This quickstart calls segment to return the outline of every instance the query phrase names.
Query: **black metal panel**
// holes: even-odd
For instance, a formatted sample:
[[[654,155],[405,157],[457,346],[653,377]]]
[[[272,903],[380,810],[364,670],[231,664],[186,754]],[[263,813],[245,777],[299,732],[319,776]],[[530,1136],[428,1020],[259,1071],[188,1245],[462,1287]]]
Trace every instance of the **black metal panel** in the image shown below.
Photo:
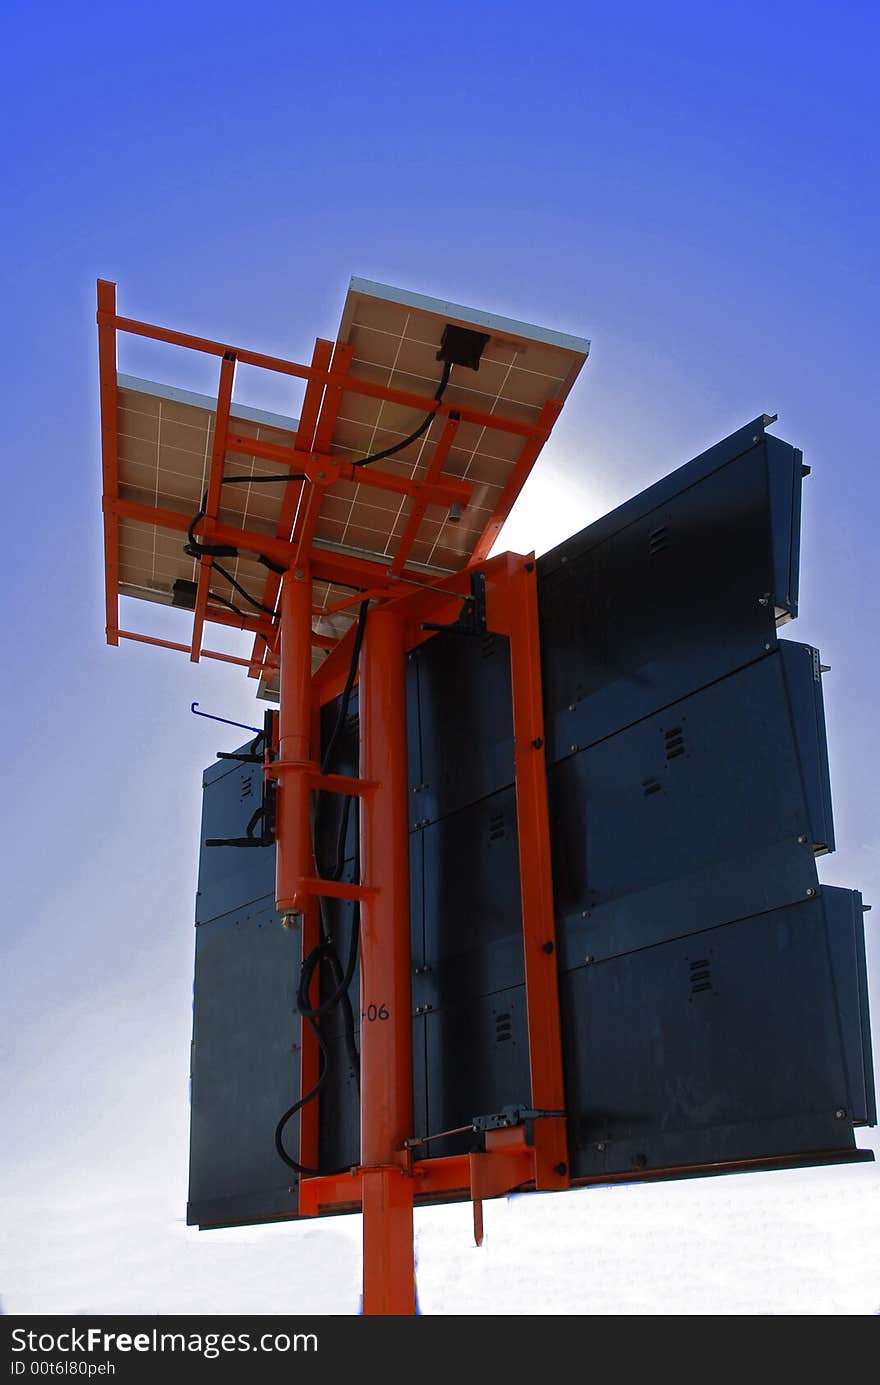
[[[410,743],[418,746],[419,778],[412,782],[411,825],[435,820],[492,793],[513,781],[513,743],[509,641],[500,635],[470,636],[443,632],[410,654],[409,684],[416,684],[418,719],[410,722]]]
[[[796,751],[801,769],[809,815],[809,839],[816,853],[834,852],[835,847],[820,658],[819,651],[811,646],[780,641],[780,650],[783,656],[786,689],[791,711],[791,723],[796,743]],[[804,674],[803,663],[808,663],[810,673]]]
[[[247,905],[253,900],[273,893],[275,885],[275,853],[272,847],[243,849],[231,847],[207,848],[202,845],[200,855],[198,889],[196,900],[196,923],[201,923]],[[244,836],[248,821],[261,801],[262,771],[260,766],[219,759],[205,772],[201,832],[201,840]]]
[[[333,873],[338,858],[340,830],[345,812],[345,795],[324,792],[316,795],[316,848],[322,871],[329,876]],[[358,698],[355,690],[350,699],[347,714],[334,741],[333,750],[326,767],[329,773],[351,776],[358,776]],[[359,805],[356,799],[351,802],[347,815],[347,825],[342,844],[342,856],[345,861],[354,860],[359,828]],[[338,721],[341,699],[337,699],[323,707],[321,717],[321,740],[325,755]]]
[[[759,419],[540,560],[539,581],[564,1049],[574,1177],[628,1176],[764,1159],[766,1166],[856,1157],[851,1126],[875,1121],[861,896],[818,886],[814,854],[834,847],[818,652],[776,639],[776,623],[797,613],[801,453],[766,435]],[[507,641],[442,634],[410,653],[407,682],[409,764],[415,1135],[435,1134],[530,1097]],[[205,1225],[277,1218],[295,1211],[288,1172],[275,1155],[271,1133],[296,1090],[298,1019],[291,1013],[300,964],[298,937],[275,926],[273,851],[202,851],[198,908],[191,1218]],[[320,1110],[321,1167],[357,1161],[360,1107],[338,1007],[322,1021],[330,1057]],[[204,835],[242,835],[260,770],[222,763],[206,773]],[[334,870],[342,799],[322,794],[316,817],[318,861]],[[357,774],[357,693],[328,768]],[[323,921],[345,962],[355,913],[350,903],[327,901]],[[344,838],[344,880],[356,877],[357,804]],[[472,1134],[425,1145],[430,1156],[468,1149]],[[327,747],[339,702],[324,708],[320,733]],[[358,1022],[360,980],[355,969],[349,995]],[[334,984],[324,968],[321,995]],[[286,1137],[296,1150],[295,1120]]]
[[[328,1040],[327,1072],[319,1103],[319,1132],[320,1168],[325,1169],[352,1167],[359,1162],[360,1134],[359,1095],[356,1078],[351,1066],[343,1037],[337,1036]],[[356,1041],[359,1049],[359,1028],[356,1032]]]
[[[524,985],[519,985],[476,999],[469,997],[429,1013],[426,1018],[427,1080],[427,1130],[417,1130],[418,1134],[453,1130],[469,1124],[475,1116],[493,1113],[510,1104],[528,1104],[530,1097],[528,1041]],[[429,1152],[432,1157],[465,1151],[474,1146],[474,1135],[469,1134],[432,1141]]]
[[[438,1006],[522,983],[524,975],[515,794],[508,788],[443,819],[421,831],[423,855],[424,967],[414,975],[413,994],[415,1004]]]
[[[800,505],[801,453],[778,440],[766,440],[759,422],[693,461],[541,559],[539,587],[547,747],[551,761],[609,735],[760,656],[775,640],[775,611],[796,611],[797,552],[792,540]]]
[[[299,1086],[298,1024],[295,1009],[295,982],[298,966],[298,939],[279,925],[272,896],[196,928],[193,1039],[191,1057],[191,1132],[188,1222],[207,1226],[295,1214],[297,1204],[289,1173],[274,1151],[274,1130],[280,1114],[295,1100]],[[296,1149],[296,1122],[287,1133],[291,1148]]]
[[[855,1125],[876,1124],[876,1114],[868,998],[867,994],[862,896],[859,892],[825,886],[821,889],[828,925],[829,949],[834,982],[839,1001],[839,1018],[848,1084],[847,1114]]]
[[[563,967],[576,966],[588,955],[603,958],[803,899],[819,885],[813,854],[831,840],[827,759],[817,728],[823,719],[817,656],[810,646],[781,642],[776,651],[688,698],[551,767],[549,785],[554,854],[554,885]]]
[[[858,998],[849,985],[846,996],[837,992],[829,963],[828,921],[823,900],[818,898],[581,968],[564,976],[562,990],[571,1163],[574,1176],[627,1172],[834,1148],[851,1142],[850,1091],[839,1017],[858,1026]]]

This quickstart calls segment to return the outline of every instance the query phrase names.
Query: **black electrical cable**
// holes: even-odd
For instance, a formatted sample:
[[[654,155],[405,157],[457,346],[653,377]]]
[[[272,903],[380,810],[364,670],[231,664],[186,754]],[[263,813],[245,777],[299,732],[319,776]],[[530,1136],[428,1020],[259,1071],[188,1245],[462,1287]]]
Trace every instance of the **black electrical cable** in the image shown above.
[[[395,455],[420,438],[429,428],[437,414],[437,407],[429,411],[418,428],[400,442],[353,463],[354,467],[362,467]],[[448,361],[444,363],[441,379],[434,397],[438,407],[442,399],[449,381],[452,363]]]
[[[213,569],[220,573],[241,596],[257,609],[267,615],[274,620],[277,616],[277,612],[254,597],[215,559],[212,565]]]
[[[224,475],[221,479],[221,484],[245,483],[254,484],[281,482],[286,483],[295,480],[305,481],[309,477],[304,473],[280,473],[276,475],[244,475],[236,476]]]
[[[237,616],[243,620],[246,618],[246,614],[232,602],[209,588],[208,597],[212,600],[231,610]]]
[[[421,423],[412,433],[399,442],[352,463],[353,467],[363,467],[396,455],[421,437],[430,427],[438,411],[450,378],[452,362],[445,360],[440,381],[434,395],[436,407],[428,411]],[[238,557],[238,550],[229,545],[200,543],[196,537],[195,531],[198,525],[206,516],[207,490],[203,495],[200,508],[189,524],[185,552],[194,558],[209,557]],[[292,481],[307,481],[306,473],[283,473],[278,475],[225,475],[221,477],[221,484],[247,484],[288,483]],[[233,584],[251,604],[269,614],[268,609],[239,586]],[[267,563],[274,571],[279,570],[276,564]]]
[[[297,992],[297,1007],[315,1035],[319,1048],[320,1067],[318,1078],[312,1089],[286,1110],[277,1123],[274,1136],[276,1151],[287,1166],[300,1175],[313,1175],[342,1172],[346,1169],[322,1170],[307,1167],[292,1158],[284,1147],[284,1131],[292,1117],[319,1094],[325,1082],[329,1064],[329,1052],[317,1021],[338,1005],[343,1009],[346,1046],[354,1072],[358,1074],[358,1056],[354,1036],[354,1017],[348,992],[357,965],[359,946],[359,909],[356,901],[353,907],[348,957],[344,971],[334,944],[327,933],[322,915],[323,938],[303,960]],[[364,600],[360,605],[347,678],[340,698],[337,716],[321,760],[322,773],[328,773],[339,736],[346,722],[362,646],[369,602]],[[348,794],[344,799],[337,836],[336,857],[332,873],[324,878],[339,880],[344,868],[345,844],[353,797]],[[335,988],[315,1006],[311,1004],[309,993],[314,977],[323,963],[328,964]]]

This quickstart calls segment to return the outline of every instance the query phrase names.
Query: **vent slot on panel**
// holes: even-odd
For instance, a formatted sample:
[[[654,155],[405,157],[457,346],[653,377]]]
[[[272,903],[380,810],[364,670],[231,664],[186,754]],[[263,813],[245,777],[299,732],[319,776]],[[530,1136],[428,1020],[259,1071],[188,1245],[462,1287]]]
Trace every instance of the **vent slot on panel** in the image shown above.
[[[243,777],[240,786],[240,801],[243,801],[247,798],[253,795],[253,774]]]
[[[649,533],[648,542],[648,554],[649,558],[653,558],[664,552],[668,549],[670,541],[669,529],[668,525],[664,524],[656,528]]]
[[[662,785],[655,779],[647,779],[642,781],[643,792],[644,796],[649,796],[661,791]]]
[[[682,727],[676,726],[664,732],[664,737],[667,762],[686,754]]]
[[[496,636],[492,633],[486,633],[481,637],[480,644],[481,658],[486,659],[492,657],[496,649]]]
[[[691,995],[713,990],[711,975],[711,963],[709,959],[697,959],[689,964],[690,980]]]
[[[503,838],[507,835],[505,818],[503,812],[495,812],[489,819],[488,837],[490,842],[496,841]]]
[[[496,1015],[495,1019],[496,1029],[496,1042],[499,1043],[509,1041],[513,1039],[511,1016],[507,1011]]]

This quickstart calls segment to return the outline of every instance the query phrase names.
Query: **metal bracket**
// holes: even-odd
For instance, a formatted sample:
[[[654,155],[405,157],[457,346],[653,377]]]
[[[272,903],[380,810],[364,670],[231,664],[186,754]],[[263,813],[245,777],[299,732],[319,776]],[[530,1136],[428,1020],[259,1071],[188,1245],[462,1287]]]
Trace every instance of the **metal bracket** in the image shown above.
[[[260,804],[248,822],[245,836],[225,839],[206,839],[205,847],[222,847],[252,848],[272,846],[276,839],[275,830],[277,791],[276,780],[263,774]],[[271,753],[273,741],[273,710],[265,712],[263,729],[257,731],[249,751],[239,752],[218,752],[216,757],[245,763],[265,764],[267,752]],[[260,827],[259,835],[254,831],[259,823]]]
[[[462,598],[463,607],[456,621],[446,625],[428,622],[422,624],[421,629],[425,631],[445,632],[473,636],[482,636],[488,632],[486,613],[485,576],[482,572],[473,572],[470,576],[470,595]]]
[[[498,1112],[474,1118],[472,1124],[475,1131],[482,1134],[488,1131],[508,1128],[543,1118],[564,1118],[567,1113],[563,1110],[539,1110],[517,1105],[509,1105]]]

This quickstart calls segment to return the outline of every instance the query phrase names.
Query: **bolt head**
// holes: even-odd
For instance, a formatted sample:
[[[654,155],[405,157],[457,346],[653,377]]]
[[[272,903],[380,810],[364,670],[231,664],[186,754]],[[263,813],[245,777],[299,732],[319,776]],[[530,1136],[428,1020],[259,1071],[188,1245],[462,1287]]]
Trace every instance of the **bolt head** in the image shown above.
[[[841,1108],[835,1111],[835,1116],[838,1120],[842,1120],[846,1118],[846,1111]]]
[[[606,1147],[604,1142],[599,1142],[596,1147],[598,1152],[604,1152]]]
[[[798,836],[797,840],[799,844],[806,844],[807,840],[806,835],[802,834]]]
[[[816,892],[815,888],[811,887],[806,890],[806,896],[811,897],[815,896]]]

